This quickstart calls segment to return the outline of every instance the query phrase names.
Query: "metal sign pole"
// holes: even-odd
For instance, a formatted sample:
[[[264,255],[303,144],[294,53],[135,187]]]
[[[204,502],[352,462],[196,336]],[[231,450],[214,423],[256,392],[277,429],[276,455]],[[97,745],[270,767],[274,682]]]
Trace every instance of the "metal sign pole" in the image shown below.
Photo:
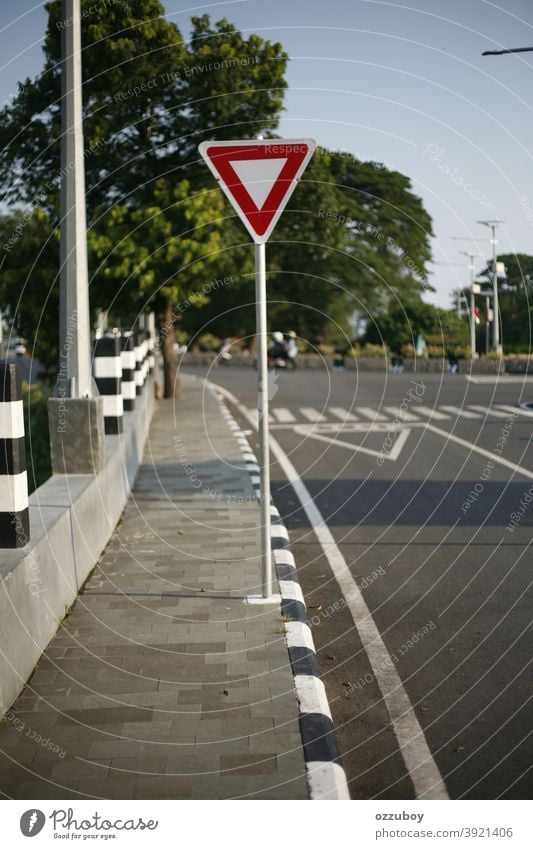
[[[258,425],[259,443],[261,542],[262,590],[264,599],[272,597],[272,565],[270,519],[270,479],[269,456],[269,398],[268,391],[267,328],[266,271],[265,244],[255,243],[255,280],[258,393]]]

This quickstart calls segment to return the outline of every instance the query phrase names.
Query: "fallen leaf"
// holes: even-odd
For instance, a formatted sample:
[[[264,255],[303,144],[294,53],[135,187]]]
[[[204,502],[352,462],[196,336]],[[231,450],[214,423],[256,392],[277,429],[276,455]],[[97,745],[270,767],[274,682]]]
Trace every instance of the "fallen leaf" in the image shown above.
[[[229,695],[229,693],[225,688],[221,693],[222,695],[227,696]]]
[[[320,610],[322,609],[322,605],[320,604],[317,604],[313,605],[308,605],[309,609],[316,610]]]

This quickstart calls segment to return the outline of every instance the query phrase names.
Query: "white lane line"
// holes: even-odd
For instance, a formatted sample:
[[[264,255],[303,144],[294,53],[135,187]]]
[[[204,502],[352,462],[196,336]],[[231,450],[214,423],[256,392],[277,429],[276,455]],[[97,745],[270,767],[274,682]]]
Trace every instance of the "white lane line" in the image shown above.
[[[492,417],[505,419],[509,418],[509,414],[496,409],[492,407],[484,407],[480,405],[469,405],[469,409],[471,409],[480,413],[487,417]]]
[[[383,408],[388,412],[394,417],[399,419],[403,421],[407,421],[412,422],[419,421],[419,418],[406,410],[404,410],[399,407],[392,406]]]
[[[507,411],[509,413],[519,414],[528,417],[533,417],[533,410],[530,411],[516,406],[497,404],[498,409]]]
[[[276,420],[281,423],[292,423],[296,421],[296,418],[292,412],[286,408],[281,407],[277,408],[273,408],[272,413]]]
[[[417,412],[419,412],[423,415],[427,416],[436,420],[446,420],[450,418],[450,416],[446,414],[441,413],[433,408],[427,407],[423,405],[420,405],[416,407]]]
[[[339,439],[334,435],[329,436],[323,435],[315,431],[308,432],[306,425],[294,426],[294,433],[303,435],[311,439],[327,443],[335,447],[340,447],[348,449],[354,453],[363,453],[373,457],[381,457],[390,461],[396,461],[400,454],[410,433],[410,428],[403,428],[399,431],[391,448],[386,454],[383,449],[370,449],[365,446],[347,442]]]
[[[477,376],[465,375],[466,380],[474,384],[513,384],[518,383],[525,384],[531,381],[531,376],[524,375],[522,376],[502,376],[498,375],[488,376]]]
[[[470,411],[466,409],[461,407],[451,406],[447,406],[441,405],[440,409],[451,414],[468,419],[476,419],[480,418],[479,414]]]
[[[386,416],[370,407],[358,407],[357,412],[366,417],[373,420],[378,421],[387,421],[387,416]]]
[[[357,417],[351,412],[342,407],[333,406],[328,408],[329,413],[342,421],[358,421]]]
[[[300,410],[301,415],[309,421],[314,423],[324,421],[324,416],[319,411],[312,407],[301,407]]]
[[[402,756],[415,789],[416,797],[420,799],[449,799],[446,788],[439,770],[434,760],[412,705],[373,618],[343,556],[321,514],[295,468],[275,438],[271,435],[270,440],[271,450],[299,499],[341,590],[370,663],[376,681],[388,710]],[[218,385],[213,386],[223,394],[251,421],[247,408],[240,404],[233,394]]]
[[[457,436],[428,423],[426,429],[442,437],[446,440],[450,440],[463,447],[467,448],[469,452],[477,453],[484,457],[488,458],[499,464],[511,469],[515,472],[520,474],[528,479],[533,480],[533,472],[500,456],[471,443]]]

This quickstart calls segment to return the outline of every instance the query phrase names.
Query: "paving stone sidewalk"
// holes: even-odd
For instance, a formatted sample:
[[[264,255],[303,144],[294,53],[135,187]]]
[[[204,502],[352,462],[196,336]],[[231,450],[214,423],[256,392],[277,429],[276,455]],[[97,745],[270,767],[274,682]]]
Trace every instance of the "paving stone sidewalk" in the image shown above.
[[[257,798],[306,799],[307,793],[296,700],[279,607],[246,605],[245,596],[260,592],[259,510],[234,436],[221,416],[217,402],[200,381],[185,377],[181,401],[159,401],[134,489],[117,528],[92,575],[37,666],[33,676],[0,727],[0,792],[7,798],[121,798],[202,799]]]

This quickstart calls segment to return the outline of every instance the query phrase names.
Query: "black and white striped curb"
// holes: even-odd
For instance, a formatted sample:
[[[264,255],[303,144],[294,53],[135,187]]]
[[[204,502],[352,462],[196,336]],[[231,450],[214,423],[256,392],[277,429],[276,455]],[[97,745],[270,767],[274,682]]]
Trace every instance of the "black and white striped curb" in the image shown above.
[[[297,577],[294,557],[291,552],[288,532],[276,507],[271,503],[271,539],[273,556],[281,597],[281,612],[285,622],[287,646],[293,674],[296,694],[299,707],[299,722],[306,768],[309,797],[313,800],[350,800],[346,776],[340,762],[331,713],[324,685],[321,679],[312,633],[307,621],[305,600]],[[257,460],[243,431],[230,412],[220,394],[213,390],[220,406],[222,415],[237,439],[256,497],[260,499],[260,472]]]
[[[20,548],[27,544],[30,537],[28,492],[26,462],[23,406],[20,375],[15,363],[0,362],[0,548]]]

